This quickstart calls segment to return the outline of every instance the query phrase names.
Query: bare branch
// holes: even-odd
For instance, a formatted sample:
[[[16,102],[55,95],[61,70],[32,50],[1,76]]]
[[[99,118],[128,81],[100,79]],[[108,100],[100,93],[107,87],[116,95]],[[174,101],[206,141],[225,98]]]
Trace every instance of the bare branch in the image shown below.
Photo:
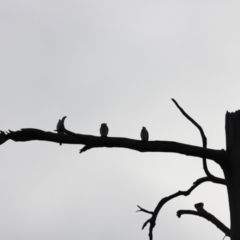
[[[140,209],[135,212],[141,212],[141,211],[149,214],[153,214],[153,212],[147,210],[142,208],[138,205],[136,206]]]
[[[230,236],[230,229],[226,226],[219,220],[213,215],[208,212],[203,208],[204,204],[202,203],[197,203],[199,204],[195,204],[195,209],[196,207],[197,211],[189,210],[180,210],[177,212],[177,216],[180,218],[183,214],[187,214],[194,215],[202,217],[207,220],[211,222],[224,233],[228,236]]]
[[[153,215],[152,216],[152,217],[146,221],[143,225],[142,229],[146,228],[145,227],[148,223],[150,224],[149,229],[149,239],[152,240],[153,238],[153,228],[154,228],[156,224],[156,220],[159,213],[161,209],[166,203],[174,198],[181,196],[187,196],[196,188],[201,184],[208,181],[212,181],[207,177],[203,177],[194,182],[193,184],[188,190],[184,191],[179,191],[167,197],[161,199],[160,201],[153,212],[146,210],[138,206],[140,210],[137,211],[140,212],[145,212]]]
[[[17,142],[30,141],[34,140],[47,141],[66,144],[81,144],[89,146],[96,148],[103,147],[113,148],[114,147],[121,148],[125,148],[142,152],[169,152],[183,154],[190,156],[198,157],[202,158],[203,157],[213,160],[217,163],[220,164],[227,159],[227,155],[226,151],[222,150],[205,149],[200,147],[190,145],[176,142],[162,141],[153,141],[145,142],[138,140],[126,138],[110,137],[105,137],[105,138],[96,136],[79,134],[73,133],[70,135],[70,131],[66,130],[62,133],[57,133],[47,132],[37,129],[32,129],[22,129],[19,131],[14,132],[10,132],[6,134],[2,132],[0,134],[0,143],[2,144],[6,141],[10,139]]]
[[[17,142],[21,142],[37,140],[42,141],[48,141],[57,143],[74,144],[80,144],[78,139],[76,138],[74,138],[66,134],[62,133],[58,133],[46,132],[38,129],[34,129],[28,128],[26,129],[22,129],[18,131],[12,131],[8,133],[4,134],[1,131],[0,136],[1,141],[2,139],[2,143],[10,139]]]
[[[212,183],[212,181],[209,177],[205,177],[200,179],[199,179],[194,182],[193,184],[199,184],[197,183],[201,182],[202,179],[207,178],[209,182],[210,180]],[[216,182],[215,183],[219,184],[226,185],[226,183],[225,179],[222,179],[222,181]]]
[[[175,104],[177,107],[186,118],[197,127],[200,132],[202,139],[204,148],[205,146],[206,148],[207,143],[207,139],[201,126],[192,118],[181,108],[175,99],[172,99],[172,100]]]
[[[177,107],[181,112],[193,125],[197,127],[200,132],[202,140],[203,148],[207,148],[207,139],[201,126],[192,118],[180,107],[176,100],[172,99],[172,100],[175,104]],[[216,183],[220,183],[220,184],[224,183],[225,185],[225,179],[220,178],[216,177],[210,173],[208,169],[207,164],[206,158],[203,158],[203,168],[206,174],[211,180],[212,182]]]

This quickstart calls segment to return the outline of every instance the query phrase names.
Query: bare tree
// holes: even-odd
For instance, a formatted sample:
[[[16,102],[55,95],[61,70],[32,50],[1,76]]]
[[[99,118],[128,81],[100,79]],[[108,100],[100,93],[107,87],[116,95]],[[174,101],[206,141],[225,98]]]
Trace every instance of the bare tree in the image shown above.
[[[204,209],[204,203],[199,203],[195,204],[196,211],[190,210],[179,210],[176,215],[180,218],[184,214],[189,214],[201,217],[211,222],[223,232],[227,236],[231,237],[232,240],[240,240],[240,153],[240,110],[233,113],[226,112],[226,134],[227,150],[216,150],[207,148],[207,139],[201,126],[182,109],[174,99],[172,99],[176,106],[187,119],[199,130],[202,140],[202,147],[195,146],[171,141],[142,141],[128,138],[108,137],[102,137],[75,133],[67,130],[64,124],[66,117],[64,117],[57,123],[57,133],[47,132],[37,129],[22,129],[18,131],[13,131],[9,130],[8,132],[0,131],[0,144],[4,144],[7,140],[20,141],[30,141],[35,140],[55,142],[61,144],[79,144],[86,145],[79,151],[82,153],[93,148],[107,147],[108,148],[125,148],[142,152],[170,152],[182,154],[195,157],[202,158],[203,166],[206,176],[196,180],[188,190],[184,191],[179,191],[160,200],[154,210],[150,211],[138,206],[138,212],[148,213],[150,217],[143,225],[142,229],[149,225],[149,239],[153,240],[153,230],[156,224],[157,217],[162,207],[170,200],[179,196],[187,196],[202,183],[207,182],[224,185],[227,187],[230,211],[231,228],[227,227],[214,216]],[[225,179],[218,178],[209,172],[207,165],[207,160],[211,160],[218,164],[222,169],[225,177]]]

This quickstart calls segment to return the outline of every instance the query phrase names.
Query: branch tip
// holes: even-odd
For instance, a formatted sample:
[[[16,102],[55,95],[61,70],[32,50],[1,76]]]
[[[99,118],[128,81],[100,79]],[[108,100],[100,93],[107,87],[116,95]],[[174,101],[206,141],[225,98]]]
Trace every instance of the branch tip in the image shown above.
[[[149,219],[143,224],[142,229],[143,230],[145,228],[148,223],[150,223],[150,219]]]
[[[197,210],[202,209],[203,209],[204,205],[205,204],[201,202],[194,205],[194,206]]]
[[[82,149],[81,148],[79,154],[80,152],[80,154],[92,148],[92,146],[85,145]]]

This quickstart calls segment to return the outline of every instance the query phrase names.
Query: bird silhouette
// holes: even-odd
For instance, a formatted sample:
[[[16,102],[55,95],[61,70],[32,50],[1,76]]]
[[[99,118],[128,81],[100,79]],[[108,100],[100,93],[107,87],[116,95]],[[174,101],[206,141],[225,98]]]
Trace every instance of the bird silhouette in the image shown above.
[[[100,133],[102,137],[107,137],[109,129],[108,128],[107,124],[106,123],[102,123],[100,129]]]
[[[60,119],[57,124],[55,132],[56,130],[58,133],[62,132],[63,128],[63,124],[61,119]]]
[[[65,130],[64,123],[64,122],[66,118],[66,116],[64,117],[61,119],[60,118],[57,124],[55,132],[56,130],[57,132],[58,133],[64,133],[64,128]],[[59,143],[61,147],[62,144],[63,143]]]
[[[149,138],[149,134],[146,128],[144,126],[141,131],[141,134],[140,134],[142,141],[147,142]]]
[[[56,128],[55,132],[56,131],[59,133],[64,132],[64,122],[66,118],[66,116],[64,117],[61,119],[60,118],[57,124]]]

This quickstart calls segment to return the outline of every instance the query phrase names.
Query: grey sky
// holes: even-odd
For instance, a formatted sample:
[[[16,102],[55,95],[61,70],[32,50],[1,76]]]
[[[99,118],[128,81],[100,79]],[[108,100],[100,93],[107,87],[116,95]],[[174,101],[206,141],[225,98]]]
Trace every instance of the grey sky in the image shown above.
[[[84,134],[99,135],[100,124],[106,122],[109,127],[109,136],[121,136],[139,139],[142,126],[147,127],[151,140],[171,140],[201,146],[200,134],[181,114],[170,99],[175,98],[184,109],[202,125],[208,138],[208,147],[219,149],[225,148],[224,120],[226,111],[237,111],[240,106],[239,94],[240,58],[239,1],[130,1],[98,1],[94,0],[64,1],[0,0],[0,53],[1,109],[0,130],[27,128],[37,128],[48,131],[55,130],[58,119],[67,115],[66,128]],[[124,149],[94,149],[79,155],[80,146],[72,146],[43,142],[16,143],[8,142],[0,147],[0,213],[0,238],[10,240],[56,240],[147,239],[148,230],[141,231],[142,224],[150,217],[143,213],[135,213],[138,205],[152,211],[160,199],[177,191],[188,189],[197,178],[204,176],[201,159],[172,154],[140,153]],[[154,232],[155,239],[197,239],[223,239],[223,234],[208,221],[192,216],[175,217],[178,209],[193,209],[194,203],[205,202],[205,208],[229,226],[229,213],[225,187],[205,183],[187,198],[180,197],[167,204],[159,215]],[[213,163],[209,163],[212,171],[222,177],[221,169]]]

